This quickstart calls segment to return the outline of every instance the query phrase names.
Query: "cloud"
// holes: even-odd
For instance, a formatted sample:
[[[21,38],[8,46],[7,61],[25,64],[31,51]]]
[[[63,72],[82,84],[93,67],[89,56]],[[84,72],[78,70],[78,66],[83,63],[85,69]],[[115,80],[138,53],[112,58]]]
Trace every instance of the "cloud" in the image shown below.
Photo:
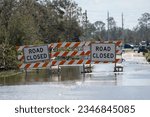
[[[102,20],[102,21],[106,22],[107,16],[107,11],[109,11],[111,16],[113,16],[116,20],[119,26],[120,24],[121,26],[121,13],[123,12],[125,17],[126,25],[124,26],[132,27],[136,25],[137,24],[137,20],[141,15],[141,14],[145,12],[149,12],[150,14],[150,0],[75,0],[83,9],[88,11],[88,17],[91,22],[94,22],[98,20]]]

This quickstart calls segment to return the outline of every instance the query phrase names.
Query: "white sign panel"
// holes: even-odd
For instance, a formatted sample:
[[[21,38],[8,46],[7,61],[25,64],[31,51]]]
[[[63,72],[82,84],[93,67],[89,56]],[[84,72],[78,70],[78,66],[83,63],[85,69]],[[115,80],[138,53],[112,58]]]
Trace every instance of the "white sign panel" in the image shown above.
[[[48,48],[47,46],[36,46],[32,47],[24,48],[24,59],[26,63],[33,62],[44,61],[49,59],[49,55]]]
[[[115,58],[116,54],[115,49],[115,44],[106,44],[102,43],[104,44],[92,44],[91,47],[92,54],[91,55],[91,60],[94,61],[98,61],[103,62],[107,61],[110,62],[114,62],[116,57]]]

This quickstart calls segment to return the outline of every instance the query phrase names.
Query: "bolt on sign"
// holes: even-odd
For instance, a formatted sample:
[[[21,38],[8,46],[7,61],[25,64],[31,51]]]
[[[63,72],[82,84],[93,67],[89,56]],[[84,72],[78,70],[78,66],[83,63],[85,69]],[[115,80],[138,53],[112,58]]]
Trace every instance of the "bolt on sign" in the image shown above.
[[[104,44],[106,43],[102,43],[100,44],[91,44],[91,60],[93,61],[108,62],[114,62],[116,58],[116,51],[115,53],[116,49],[115,44],[110,44],[108,43]]]
[[[23,50],[24,54],[24,60],[26,63],[37,62],[42,61],[49,60],[49,56],[48,47],[46,46],[32,46],[34,47],[30,47],[24,48],[24,52]]]

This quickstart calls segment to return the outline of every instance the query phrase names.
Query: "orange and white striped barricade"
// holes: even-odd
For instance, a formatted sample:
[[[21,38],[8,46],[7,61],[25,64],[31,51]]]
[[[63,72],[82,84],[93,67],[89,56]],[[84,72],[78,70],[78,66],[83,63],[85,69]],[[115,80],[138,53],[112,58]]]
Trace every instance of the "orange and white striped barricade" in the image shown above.
[[[30,69],[45,68],[49,68],[50,66],[63,65],[74,65],[91,64],[109,63],[120,63],[122,62],[122,58],[116,58],[116,60],[112,62],[106,61],[91,61],[90,57],[91,55],[91,50],[89,49],[82,49],[85,47],[86,47],[90,48],[91,42],[63,42],[59,43],[52,43],[47,45],[49,50],[51,49],[55,50],[50,53],[50,57],[55,59],[50,61],[44,62],[29,63],[25,63],[23,62],[24,60],[23,49],[28,47],[32,47],[33,45],[18,46],[17,49],[18,54],[19,52],[18,59],[20,62],[20,64],[18,65],[20,69]],[[122,49],[121,51],[122,41],[108,41],[104,43],[111,43],[112,43],[116,45],[116,51],[115,49],[116,55],[122,55]],[[64,59],[63,57],[70,57],[70,59],[68,60]],[[57,60],[57,57],[62,57],[60,60]],[[94,43],[103,43],[98,41]],[[71,48],[72,49],[68,51],[67,48]],[[73,58],[77,56],[80,58]],[[77,49],[79,48],[82,48],[81,50]]]

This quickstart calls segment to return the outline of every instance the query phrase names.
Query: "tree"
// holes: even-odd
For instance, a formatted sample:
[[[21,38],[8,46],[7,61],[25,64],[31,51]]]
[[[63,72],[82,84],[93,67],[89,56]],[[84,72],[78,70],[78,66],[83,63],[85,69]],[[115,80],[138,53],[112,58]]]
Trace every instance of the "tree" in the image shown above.
[[[73,40],[75,36],[78,36],[78,38],[81,34],[81,28],[79,22],[80,24],[80,19],[79,19],[82,13],[80,12],[82,11],[80,7],[78,7],[78,5],[74,2],[73,2],[70,0],[53,0],[52,3],[52,4],[56,10],[56,11],[58,15],[57,19],[58,21],[59,26],[60,24],[59,29],[61,29],[63,30],[59,30],[59,32],[63,32],[59,35],[61,36],[62,33],[65,36],[64,39],[66,41],[75,41]],[[63,29],[62,28],[63,26]]]
[[[96,21],[94,24],[96,30],[95,33],[94,38],[97,40],[104,40],[105,38],[106,31],[105,30],[105,23],[101,21]]]
[[[114,28],[115,26],[116,28],[116,22],[113,17],[109,17],[108,22],[110,30]]]
[[[140,36],[142,40],[144,40],[148,42],[150,42],[150,13],[145,13],[141,15],[143,16],[142,17],[138,19],[139,23],[139,27],[138,32],[140,33],[139,37]]]

